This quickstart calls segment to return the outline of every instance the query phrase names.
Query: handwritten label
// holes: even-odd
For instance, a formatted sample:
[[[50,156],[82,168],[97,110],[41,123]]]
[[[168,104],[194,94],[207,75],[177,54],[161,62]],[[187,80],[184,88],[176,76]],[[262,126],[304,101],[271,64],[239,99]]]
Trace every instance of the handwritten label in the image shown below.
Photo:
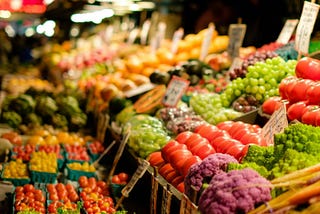
[[[273,145],[274,143],[274,135],[280,133],[288,126],[288,122],[287,117],[285,104],[284,103],[281,107],[272,114],[269,120],[264,126],[262,129],[262,136],[266,141],[268,145]]]
[[[108,26],[105,31],[105,35],[104,39],[106,43],[109,43],[111,41],[113,34],[114,30],[113,26]]]
[[[168,185],[167,187],[163,187],[162,201],[161,208],[161,214],[170,214],[171,202],[172,196],[172,192],[170,190],[170,186]]]
[[[197,214],[198,212],[198,208],[195,204],[190,201],[188,197],[184,194],[183,193],[183,198],[182,196],[180,206],[180,210],[179,214]]]
[[[140,30],[137,28],[136,28],[131,31],[130,32],[128,37],[127,44],[134,44],[135,39],[136,41],[137,35],[138,35]]]
[[[147,44],[147,40],[150,27],[151,23],[150,20],[146,20],[143,24],[142,29],[140,35],[140,42],[142,45],[146,45]]]
[[[175,107],[188,87],[190,82],[187,80],[183,78],[177,76],[173,76],[169,83],[165,94],[162,101],[163,105],[170,107]]]
[[[287,19],[285,23],[276,41],[277,43],[286,44],[288,43],[299,21],[298,19]]]
[[[179,40],[180,41],[184,34],[184,29],[182,28],[180,28],[176,31],[175,32],[173,36],[171,50],[171,51],[174,55],[177,51],[178,49]]]
[[[229,27],[228,33],[229,37],[229,42],[227,51],[229,55],[232,59],[239,56],[239,50],[242,45],[243,41],[246,31],[246,25],[244,24],[231,24]]]
[[[241,68],[243,63],[243,59],[239,58],[240,57],[235,57],[232,62],[231,67],[230,65],[229,71],[232,71],[237,68]]]
[[[309,47],[310,39],[318,13],[319,9],[319,5],[314,3],[305,1],[303,7],[302,13],[297,27],[297,31],[295,41],[295,47],[298,52],[307,55],[309,51]]]
[[[215,29],[215,27],[213,23],[210,23],[207,30],[206,34],[202,43],[200,55],[200,58],[199,59],[203,61],[208,54],[209,47],[211,42],[213,33]]]
[[[138,180],[143,176],[150,164],[149,162],[143,159],[140,160],[142,161],[133,175],[130,180],[127,184],[122,190],[121,192],[123,196],[128,197],[130,192],[131,192]]]

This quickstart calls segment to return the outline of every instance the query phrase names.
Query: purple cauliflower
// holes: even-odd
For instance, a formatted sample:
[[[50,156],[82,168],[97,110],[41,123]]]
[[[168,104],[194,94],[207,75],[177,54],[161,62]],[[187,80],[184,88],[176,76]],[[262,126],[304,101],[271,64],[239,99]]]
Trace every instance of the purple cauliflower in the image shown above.
[[[191,167],[189,170],[187,175],[184,180],[185,190],[185,194],[191,197],[193,190],[197,191],[197,192],[201,190],[203,183],[209,183],[213,176],[214,176],[222,172],[225,172],[227,167],[228,163],[238,163],[238,161],[232,156],[228,154],[219,153],[215,153],[208,156],[200,162],[193,165]]]
[[[271,184],[266,178],[262,177],[259,173],[254,170],[249,168],[247,168],[240,170],[232,170],[227,173],[223,172],[213,177],[209,185],[203,192],[200,196],[199,201],[199,210],[204,214],[223,214],[227,213],[229,214],[238,213],[246,213],[255,208],[255,206],[268,201],[271,199]]]

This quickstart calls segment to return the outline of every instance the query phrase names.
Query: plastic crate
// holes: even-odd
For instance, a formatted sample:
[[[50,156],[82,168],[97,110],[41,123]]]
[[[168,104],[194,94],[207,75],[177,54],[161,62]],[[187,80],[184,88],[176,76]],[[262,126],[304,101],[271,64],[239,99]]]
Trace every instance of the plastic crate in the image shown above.
[[[30,170],[30,173],[31,181],[35,183],[56,183],[57,181],[57,177],[58,173],[57,172],[53,173],[47,172],[43,172]]]
[[[12,183],[15,186],[24,186],[22,185],[27,184],[31,182],[30,178],[8,178],[4,177],[3,172],[4,174],[4,170],[7,164],[4,164],[3,169],[1,172],[1,178],[3,181],[7,181]]]
[[[122,190],[126,185],[124,184],[120,184],[110,183],[111,191],[113,196],[117,198],[120,198],[122,194],[121,192]]]
[[[87,142],[86,144],[89,156],[92,162],[96,161],[99,157],[100,157],[101,153],[93,153],[89,145],[93,142]]]
[[[95,177],[95,178],[97,177],[95,172],[90,172],[77,170],[71,169],[68,165],[67,163],[66,167],[67,171],[67,179],[71,180],[72,181],[78,181],[79,177],[82,176],[91,177]]]

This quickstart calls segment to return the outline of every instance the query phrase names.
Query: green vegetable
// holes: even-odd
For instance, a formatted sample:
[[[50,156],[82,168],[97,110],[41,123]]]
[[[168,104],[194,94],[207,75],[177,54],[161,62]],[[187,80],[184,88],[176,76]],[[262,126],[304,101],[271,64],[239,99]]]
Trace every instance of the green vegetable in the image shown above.
[[[6,123],[10,126],[14,128],[17,128],[22,122],[22,118],[17,112],[13,111],[7,111],[2,113],[2,122]]]
[[[250,168],[256,171],[262,176],[266,178],[269,176],[269,172],[265,167],[254,162],[248,162],[240,164],[238,163],[234,163],[230,162],[232,163],[228,163],[227,170],[226,170],[227,172],[233,170],[238,170],[248,168]]]
[[[255,163],[260,166],[263,166],[268,170],[272,169],[274,164],[274,147],[272,146],[264,147],[256,145],[250,145],[248,149],[247,153],[243,159],[242,159],[241,163]]]
[[[74,128],[78,129],[81,128],[85,126],[87,121],[87,115],[85,113],[81,112],[77,112],[77,113],[71,115],[71,117],[69,123],[70,121],[69,125],[73,128]]]
[[[48,96],[39,96],[36,100],[36,109],[37,113],[44,117],[48,116],[52,116],[58,109],[58,107],[55,100],[52,98]]]
[[[51,121],[52,125],[53,125],[58,128],[63,128],[68,127],[68,121],[66,117],[64,115],[60,114],[54,114],[53,116],[52,114]]]
[[[131,105],[126,107],[116,115],[115,120],[120,126],[126,124],[127,121],[135,115],[136,115],[136,113],[133,107],[133,105]]]
[[[42,123],[42,118],[37,114],[33,112],[31,113],[30,113],[23,118],[23,123],[26,124],[41,125]]]
[[[29,95],[25,94],[21,94],[16,97],[17,98],[12,99],[9,105],[10,110],[14,111],[21,115],[26,115],[34,111],[36,104],[35,100]]]
[[[58,106],[58,111],[62,114],[68,116],[70,116],[74,114],[82,112],[81,108],[80,108],[78,100],[74,97],[69,95],[70,96],[61,96],[63,95],[56,97],[56,101]]]

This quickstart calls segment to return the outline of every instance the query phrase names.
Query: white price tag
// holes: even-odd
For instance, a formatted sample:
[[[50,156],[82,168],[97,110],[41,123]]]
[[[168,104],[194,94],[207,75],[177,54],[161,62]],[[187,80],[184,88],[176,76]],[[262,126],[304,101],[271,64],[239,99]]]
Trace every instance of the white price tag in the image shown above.
[[[264,126],[262,129],[262,136],[266,141],[268,146],[269,145],[273,145],[274,143],[274,135],[282,132],[288,125],[287,115],[286,112],[286,107],[284,103],[279,109],[274,112],[268,121]]]
[[[169,83],[165,94],[162,101],[162,104],[169,107],[175,107],[188,87],[190,82],[187,80],[183,78],[177,76],[173,76]]]
[[[128,37],[127,44],[133,44],[136,38],[137,38],[137,34],[138,35],[140,30],[137,28],[136,28],[131,31],[130,32]]]
[[[228,33],[229,37],[229,42],[227,51],[229,55],[232,59],[239,56],[239,50],[242,45],[243,41],[246,31],[246,25],[244,24],[231,24],[229,27]]]
[[[209,47],[211,42],[213,33],[215,29],[215,27],[213,23],[210,23],[207,30],[208,30],[206,34],[202,43],[200,55],[200,60],[203,61],[208,54]]]
[[[298,19],[287,19],[285,23],[276,41],[277,43],[286,44],[289,42],[292,35],[299,21]]]
[[[171,51],[174,55],[177,51],[178,47],[179,40],[180,41],[184,34],[184,29],[182,28],[180,28],[176,31],[175,32],[173,36],[171,50]]]
[[[307,55],[309,51],[309,47],[310,39],[318,13],[319,9],[319,5],[317,4],[305,1],[303,7],[302,13],[297,27],[297,31],[295,41],[295,47],[298,52]]]
[[[140,42],[142,45],[146,45],[147,43],[147,39],[151,23],[150,20],[146,20],[143,24],[142,29],[140,35]]]

